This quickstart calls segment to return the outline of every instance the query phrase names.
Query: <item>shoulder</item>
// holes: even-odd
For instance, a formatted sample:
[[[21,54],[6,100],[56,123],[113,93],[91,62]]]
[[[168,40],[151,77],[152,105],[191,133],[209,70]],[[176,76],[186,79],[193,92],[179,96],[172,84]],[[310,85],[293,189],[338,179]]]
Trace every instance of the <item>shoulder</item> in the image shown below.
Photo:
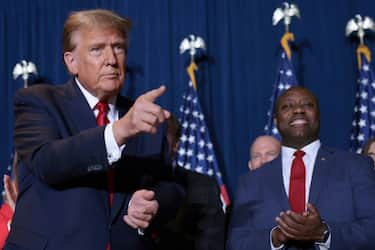
[[[21,103],[26,100],[31,100],[35,99],[46,100],[56,98],[57,96],[61,96],[66,95],[67,90],[68,88],[68,84],[59,85],[55,85],[45,84],[42,83],[37,85],[31,86],[27,88],[23,88],[18,90],[15,95],[14,98],[14,102],[17,103],[21,102]]]
[[[371,163],[371,159],[370,157],[351,152],[322,145],[320,149],[318,154],[321,156],[327,155],[335,158],[337,160],[335,161],[344,162],[350,162],[354,161],[366,163]]]

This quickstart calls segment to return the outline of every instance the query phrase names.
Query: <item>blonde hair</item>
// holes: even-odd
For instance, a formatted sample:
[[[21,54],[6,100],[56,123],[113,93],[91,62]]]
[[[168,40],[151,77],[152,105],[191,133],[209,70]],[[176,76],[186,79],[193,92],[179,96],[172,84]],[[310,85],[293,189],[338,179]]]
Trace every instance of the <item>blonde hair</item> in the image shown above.
[[[111,11],[102,9],[95,9],[91,10],[87,10],[72,12],[67,19],[64,25],[64,27],[62,39],[63,53],[72,51],[76,48],[77,44],[72,39],[74,33],[78,31],[83,28],[91,28],[97,26],[105,28],[109,27],[115,29],[121,34],[125,41],[125,47],[127,50],[128,44],[128,33],[131,27],[131,23],[129,19],[122,17]]]

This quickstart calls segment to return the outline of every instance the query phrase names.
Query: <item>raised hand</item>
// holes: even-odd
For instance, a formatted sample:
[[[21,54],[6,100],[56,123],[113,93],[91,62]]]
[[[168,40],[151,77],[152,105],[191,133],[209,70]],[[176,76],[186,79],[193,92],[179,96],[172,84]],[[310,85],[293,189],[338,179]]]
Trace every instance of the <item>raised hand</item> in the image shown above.
[[[16,200],[18,195],[18,189],[16,184],[14,180],[10,180],[12,179],[7,175],[4,175],[3,179],[3,183],[5,191],[5,201],[12,209],[14,212]]]
[[[170,117],[170,112],[164,109],[160,106],[155,103],[156,99],[164,94],[167,88],[163,85],[156,89],[151,90],[140,96],[136,100],[134,104],[126,114],[120,119],[113,124],[113,130],[116,141],[119,145],[123,145],[127,139],[137,135],[141,133],[149,133],[153,134],[157,132],[158,126]]]

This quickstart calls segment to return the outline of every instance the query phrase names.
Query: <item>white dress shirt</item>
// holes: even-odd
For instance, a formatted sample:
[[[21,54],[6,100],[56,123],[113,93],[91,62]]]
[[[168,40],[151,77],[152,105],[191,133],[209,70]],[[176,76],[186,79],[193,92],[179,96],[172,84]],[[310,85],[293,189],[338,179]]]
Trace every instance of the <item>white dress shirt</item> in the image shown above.
[[[121,158],[121,154],[126,145],[119,147],[114,137],[113,130],[112,131],[113,122],[119,119],[119,113],[115,106],[116,100],[116,96],[108,100],[109,108],[107,115],[109,122],[106,126],[104,133],[105,142],[108,162],[110,165],[117,161]],[[98,98],[94,96],[83,87],[77,78],[75,78],[76,82],[77,82],[78,86],[83,94],[93,112],[96,118],[99,112],[95,107],[99,100]]]
[[[320,140],[316,140],[311,143],[300,149],[306,153],[303,157],[303,161],[305,165],[306,172],[305,195],[305,204],[308,204],[311,183],[315,162],[318,151],[321,145]],[[289,197],[289,189],[291,170],[292,162],[294,158],[294,153],[297,149],[284,146],[282,146],[281,150],[282,170],[284,190]],[[327,250],[330,248],[331,234],[326,242],[320,243],[316,243],[320,250]],[[282,245],[279,247],[274,247],[272,243],[272,231],[274,228],[270,232],[271,248],[273,250],[283,249],[284,245]]]

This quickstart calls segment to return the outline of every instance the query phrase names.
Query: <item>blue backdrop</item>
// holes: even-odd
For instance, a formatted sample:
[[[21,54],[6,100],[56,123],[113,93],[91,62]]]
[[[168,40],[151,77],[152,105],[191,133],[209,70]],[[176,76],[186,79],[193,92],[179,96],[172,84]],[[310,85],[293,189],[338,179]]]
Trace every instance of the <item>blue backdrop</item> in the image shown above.
[[[284,32],[283,25],[275,27],[270,24],[273,10],[281,5],[281,0],[184,0],[180,1],[162,0],[67,0],[61,1],[39,0],[18,0],[0,2],[0,141],[0,166],[4,170],[8,163],[12,145],[13,114],[12,99],[15,91],[23,86],[22,79],[13,80],[11,73],[15,64],[23,59],[33,61],[37,66],[40,77],[53,84],[63,84],[69,77],[62,63],[61,48],[61,35],[64,21],[70,11],[97,7],[110,9],[133,20],[133,28],[130,35],[130,47],[127,61],[128,71],[124,93],[134,98],[145,91],[164,83],[169,90],[158,102],[175,113],[181,102],[181,96],[189,80],[184,70],[189,62],[189,55],[179,55],[178,47],[182,39],[191,33],[204,37],[208,50],[198,58],[198,92],[222,173],[232,195],[238,175],[247,171],[248,149],[253,138],[263,133],[273,87],[280,50],[279,40]],[[356,54],[357,40],[344,37],[346,22],[357,13],[375,18],[375,2],[371,0],[342,0],[328,1],[324,0],[304,1],[294,1],[299,6],[302,18],[293,22],[291,28],[295,35],[294,60],[298,81],[317,93],[321,106],[321,136],[323,143],[348,150],[357,75]],[[375,52],[375,37],[369,36],[365,43]]]

